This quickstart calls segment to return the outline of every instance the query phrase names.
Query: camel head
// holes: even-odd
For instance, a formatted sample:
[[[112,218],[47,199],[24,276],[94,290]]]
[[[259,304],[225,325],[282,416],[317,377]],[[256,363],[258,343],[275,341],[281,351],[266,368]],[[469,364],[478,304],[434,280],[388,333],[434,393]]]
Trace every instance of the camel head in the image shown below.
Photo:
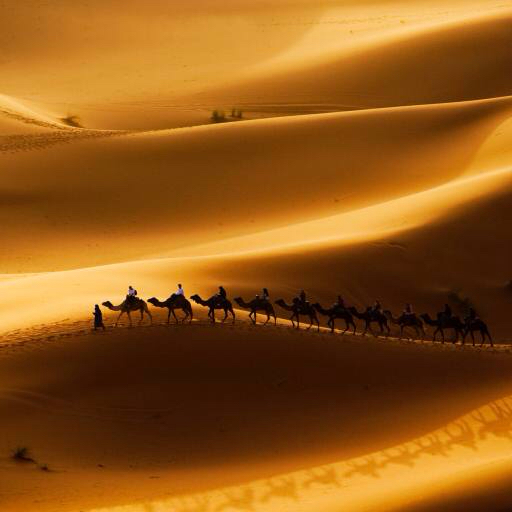
[[[195,294],[191,296],[190,299],[197,303],[200,303],[202,301],[201,297],[197,294]]]
[[[284,300],[285,299],[277,299],[275,302],[275,304],[282,305],[286,304]]]
[[[236,297],[232,299],[234,300],[233,301],[240,305],[241,305],[245,302],[242,297]]]
[[[150,303],[155,306],[156,305],[160,302],[156,297],[152,297],[147,300],[148,303]]]
[[[113,305],[110,301],[106,301],[102,303],[103,306],[110,309],[114,306]]]

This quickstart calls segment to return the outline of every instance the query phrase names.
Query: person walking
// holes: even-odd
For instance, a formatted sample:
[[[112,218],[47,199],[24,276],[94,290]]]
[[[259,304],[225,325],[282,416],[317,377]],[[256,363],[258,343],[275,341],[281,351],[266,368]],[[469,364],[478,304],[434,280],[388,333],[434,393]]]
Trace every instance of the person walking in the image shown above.
[[[93,312],[94,320],[94,330],[96,330],[100,328],[104,330],[105,330],[105,326],[104,326],[102,314],[101,309],[100,309],[98,304],[96,304]]]

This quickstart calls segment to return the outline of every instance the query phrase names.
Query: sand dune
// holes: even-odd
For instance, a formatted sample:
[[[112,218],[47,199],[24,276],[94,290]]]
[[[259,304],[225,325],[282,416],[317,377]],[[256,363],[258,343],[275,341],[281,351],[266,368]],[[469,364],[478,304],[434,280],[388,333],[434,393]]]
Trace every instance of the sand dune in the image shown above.
[[[51,270],[168,254],[173,250],[212,240],[263,231],[280,226],[349,211],[423,190],[446,182],[466,172],[477,150],[510,114],[510,97],[487,101],[276,119],[111,137],[115,132],[91,132],[92,140],[78,140],[71,144],[52,144],[43,151],[0,154],[6,184],[2,192],[7,206],[2,213],[6,226],[5,234],[14,253],[1,254],[4,272]],[[37,248],[33,246],[26,230],[34,236],[45,236]],[[7,181],[12,172],[16,172],[16,183]],[[483,169],[487,158],[482,153],[479,164]],[[272,131],[272,141],[267,141],[268,131]],[[276,174],[275,164],[283,170]],[[18,149],[14,140],[12,150]]]
[[[60,120],[42,111],[33,108],[14,98],[4,95],[0,95],[0,136],[4,135],[14,135],[26,133],[44,133],[51,129],[56,130],[62,130],[70,127]]]
[[[290,335],[288,329],[242,327],[213,329],[205,324],[175,328],[157,327],[140,330],[118,330],[102,335],[42,342],[33,347],[19,348],[1,357],[0,404],[2,415],[0,450],[4,453],[21,443],[29,446],[34,460],[51,468],[48,474],[31,464],[16,463],[3,459],[0,467],[2,507],[7,511],[33,508],[33,496],[38,496],[37,510],[83,510],[115,504],[122,505],[151,501],[154,510],[180,510],[180,500],[157,503],[170,494],[186,495],[267,477],[253,488],[254,510],[307,510],[307,500],[296,503],[285,495],[272,495],[272,483],[278,487],[282,480],[271,476],[312,467],[320,468],[284,477],[297,483],[297,497],[305,493],[334,511],[341,494],[348,510],[358,510],[357,504],[372,503],[367,490],[375,486],[376,497],[384,503],[407,503],[409,497],[403,490],[413,483],[403,476],[416,464],[424,471],[444,464],[443,478],[459,474],[461,462],[471,453],[471,444],[487,448],[474,461],[483,464],[509,445],[510,439],[500,438],[498,429],[469,417],[469,412],[510,393],[510,357],[448,350],[420,350],[414,346],[334,339],[328,335]],[[454,455],[450,462],[428,454],[428,444],[434,435]],[[246,493],[246,487],[213,493],[212,506]],[[325,488],[320,476],[334,462],[334,479]],[[373,459],[379,478],[365,476],[364,463]],[[319,475],[319,483],[311,486],[300,484]],[[456,427],[467,424],[469,431],[465,438]],[[413,455],[419,445],[422,441],[425,453]],[[497,441],[485,445],[483,433]],[[506,402],[496,405],[509,415]],[[413,459],[400,458],[404,448]],[[22,490],[29,484],[32,490],[27,496]],[[423,481],[436,481],[431,472]],[[466,439],[468,447],[456,447]]]
[[[472,19],[462,18],[447,26],[443,25],[398,35],[394,33],[378,39],[371,45],[353,48],[349,51],[337,50],[341,55],[327,55],[291,66],[279,60],[272,66],[262,70],[251,80],[218,90],[217,94],[207,91],[199,97],[203,102],[246,105],[250,109],[262,105],[262,109],[272,111],[272,106],[290,105],[291,111],[300,111],[300,105],[325,105],[326,110],[339,110],[471,100],[508,95],[512,89],[512,84],[509,70],[512,66],[510,34],[512,19],[509,14],[487,17],[479,15]]]
[[[307,0],[170,1],[30,2],[0,6],[1,75],[0,118],[0,409],[0,511],[5,512],[191,512],[430,511],[509,510],[510,441],[512,437],[511,325],[512,175],[512,13],[510,5],[494,0],[402,1]],[[361,337],[362,321],[355,336],[327,333],[324,316],[320,333],[289,328],[289,313],[276,306],[277,326],[250,325],[246,311],[236,310],[237,323],[211,326],[199,305],[192,325],[165,325],[165,312],[151,307],[155,323],[113,328],[117,313],[105,310],[106,332],[90,333],[92,306],[107,300],[120,304],[130,283],[142,298],[167,297],[180,281],[188,294],[212,295],[222,283],[231,297],[251,298],[266,285],[272,297],[290,299],[303,287],[311,300],[330,305],[338,294],[359,310],[377,299],[397,314],[410,301],[416,312],[436,313],[446,301],[462,317],[472,305],[489,325],[495,347],[432,343],[430,326],[424,340],[399,340],[396,324],[389,338]],[[10,454],[18,446],[28,446],[31,460],[15,461]],[[226,110],[229,122],[211,123],[213,109]],[[241,121],[229,116],[232,107],[243,110]]]

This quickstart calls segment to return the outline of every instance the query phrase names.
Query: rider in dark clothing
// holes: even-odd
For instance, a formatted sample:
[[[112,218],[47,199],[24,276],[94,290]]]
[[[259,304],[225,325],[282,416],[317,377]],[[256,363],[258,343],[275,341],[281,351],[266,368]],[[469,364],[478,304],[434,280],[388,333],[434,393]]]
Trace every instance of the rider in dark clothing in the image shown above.
[[[219,290],[216,296],[219,303],[221,303],[227,299],[227,295],[226,291],[223,286],[219,286]]]
[[[269,299],[269,293],[267,288],[264,288],[263,287],[261,296],[259,297],[261,300],[265,300],[265,301]]]
[[[337,296],[337,300],[333,306],[339,309],[343,309],[345,308],[345,304],[344,300],[341,295],[339,295]]]
[[[301,290],[299,294],[299,299],[300,301],[303,305],[306,304],[307,300],[306,294],[304,290]]]
[[[446,319],[450,319],[452,316],[452,311],[450,306],[448,305],[450,304],[445,304],[442,314],[445,318]]]
[[[466,322],[470,324],[478,320],[479,320],[479,318],[474,308],[470,308],[469,311],[469,315],[465,318]]]
[[[380,300],[376,300],[372,307],[371,306],[370,310],[373,314],[377,314],[382,313],[382,307],[379,301]]]

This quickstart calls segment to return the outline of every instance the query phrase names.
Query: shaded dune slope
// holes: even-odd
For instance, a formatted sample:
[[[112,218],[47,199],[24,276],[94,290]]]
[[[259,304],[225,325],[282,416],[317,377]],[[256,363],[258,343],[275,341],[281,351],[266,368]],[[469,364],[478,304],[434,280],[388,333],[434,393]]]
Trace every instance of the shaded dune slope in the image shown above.
[[[2,459],[0,491],[10,488],[2,503],[3,510],[31,509],[30,496],[25,493],[27,482],[38,496],[38,511],[54,510],[55,502],[64,511],[141,501],[240,483],[285,472],[342,461],[399,445],[441,427],[468,411],[509,393],[510,359],[472,352],[421,350],[416,347],[365,343],[349,338],[343,341],[325,336],[289,334],[288,330],[245,327],[213,329],[205,325],[108,332],[104,335],[41,344],[38,350],[15,350],[0,359],[0,406],[4,419],[0,427],[0,452],[6,453],[19,443],[30,443],[31,455],[54,471],[46,474],[29,465],[18,465]],[[342,479],[346,487],[357,475],[358,461]],[[382,468],[400,464],[400,458],[382,451],[390,459]],[[469,378],[478,372],[479,380]],[[414,464],[418,454],[408,462]]]
[[[320,57],[320,62],[306,63],[287,69],[286,63],[280,62],[262,69],[257,76],[240,83],[213,91],[206,91],[197,97],[205,101],[244,105],[255,110],[260,103],[270,111],[283,112],[287,109],[297,112],[302,104],[307,112],[309,104],[327,110],[339,110],[460,101],[509,95],[512,91],[512,79],[509,71],[512,67],[512,17],[507,15],[462,20],[407,34],[379,37],[374,44],[348,51],[340,50],[341,56],[331,55]]]
[[[269,230],[281,226],[349,211],[440,185],[467,172],[480,147],[509,116],[512,104],[509,97],[486,101],[295,117],[216,126],[118,136],[51,146],[43,150],[0,154],[4,184],[1,191],[4,201],[0,211],[5,227],[5,238],[14,250],[1,255],[3,272],[51,270],[167,254],[200,243]],[[485,151],[473,168],[473,173],[490,170]],[[27,234],[45,237],[35,248]],[[112,132],[91,132],[103,136]]]

